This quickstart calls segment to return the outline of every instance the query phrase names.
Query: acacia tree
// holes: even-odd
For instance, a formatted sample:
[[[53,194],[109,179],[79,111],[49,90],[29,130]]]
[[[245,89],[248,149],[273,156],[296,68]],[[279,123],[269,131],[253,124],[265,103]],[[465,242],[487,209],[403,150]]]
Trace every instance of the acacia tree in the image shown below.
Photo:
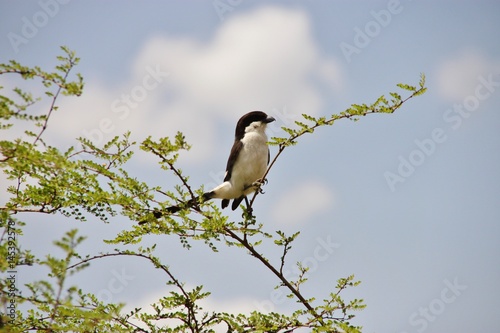
[[[155,212],[173,204],[181,204],[203,193],[203,189],[194,189],[176,163],[179,153],[190,148],[182,133],[158,139],[146,138],[140,143],[132,142],[128,133],[99,146],[84,138],[76,138],[75,145],[65,151],[44,142],[44,132],[61,96],[80,96],[84,85],[81,75],[71,73],[79,60],[72,51],[62,46],[63,53],[55,70],[49,73],[38,67],[26,67],[14,61],[0,65],[0,75],[18,75],[27,80],[35,80],[44,86],[45,96],[51,102],[47,110],[36,108],[40,99],[18,88],[0,96],[0,131],[11,131],[23,121],[32,126],[14,140],[0,140],[0,167],[14,185],[0,189],[9,193],[9,199],[0,209],[0,269],[4,274],[0,281],[2,314],[0,325],[7,332],[45,331],[52,332],[213,332],[222,326],[228,332],[291,332],[302,327],[317,332],[360,332],[360,327],[352,326],[353,311],[366,307],[361,299],[344,300],[341,292],[360,283],[351,276],[338,279],[335,289],[322,295],[306,295],[300,287],[307,283],[307,268],[297,263],[300,274],[294,280],[284,275],[283,269],[293,242],[297,241],[299,232],[288,235],[281,231],[270,232],[247,208],[242,206],[242,219],[238,221],[229,220],[212,202],[202,202],[157,220]],[[155,252],[155,246],[141,248],[141,240],[151,234],[178,239],[188,250],[193,242],[205,242],[216,256],[217,247],[226,246],[238,251],[242,248],[255,259],[255,265],[263,265],[276,280],[276,288],[283,288],[288,296],[297,301],[295,311],[291,314],[254,312],[236,315],[226,312],[215,312],[201,307],[200,301],[211,294],[200,286],[187,288],[184,281]],[[95,295],[75,286],[68,285],[68,277],[84,269],[92,270],[91,262],[114,256],[141,258],[163,273],[166,283],[172,286],[172,291],[151,306],[155,311],[147,313],[138,308],[124,313],[123,304],[106,303]],[[27,223],[26,212],[42,214],[61,214],[70,221],[84,221],[91,216],[106,223],[110,217],[119,216],[139,223],[118,233],[114,239],[104,241],[116,245],[114,252],[79,253],[78,247],[85,239],[75,228],[53,243],[66,254],[61,257],[49,255],[43,258],[32,255],[28,244],[20,244],[19,237]],[[277,153],[272,160],[266,173],[270,172],[285,149],[297,144],[302,136],[343,119],[357,120],[369,114],[394,112],[410,99],[426,91],[423,74],[418,85],[397,84],[406,96],[391,92],[389,98],[382,96],[372,104],[355,104],[341,113],[318,118],[303,114],[303,121],[296,121],[294,128],[282,127],[284,136],[271,138],[270,144],[277,147]],[[178,184],[169,189],[151,185],[128,175],[126,166],[138,149],[156,155],[160,168],[176,177]],[[48,269],[51,273],[44,280],[15,282],[15,269],[23,265],[27,270]],[[263,242],[273,243],[280,249],[281,259],[273,263],[260,249]],[[250,209],[259,194],[257,190],[250,201]],[[130,244],[135,244],[134,250],[130,250]]]

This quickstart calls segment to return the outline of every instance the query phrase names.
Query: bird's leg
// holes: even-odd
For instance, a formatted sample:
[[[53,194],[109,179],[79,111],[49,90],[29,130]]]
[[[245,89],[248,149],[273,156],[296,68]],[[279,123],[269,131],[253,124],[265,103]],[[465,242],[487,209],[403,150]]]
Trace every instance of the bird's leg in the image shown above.
[[[266,178],[260,178],[255,181],[251,184],[244,187],[244,191],[248,190],[248,189],[252,188],[257,192],[261,194],[265,194],[261,187],[268,182]],[[252,217],[253,215],[253,210],[247,197],[246,195],[244,198],[249,216]]]
[[[253,209],[250,205],[250,203],[246,195],[244,198],[246,204],[247,210],[247,214],[248,212],[249,216],[253,216]]]

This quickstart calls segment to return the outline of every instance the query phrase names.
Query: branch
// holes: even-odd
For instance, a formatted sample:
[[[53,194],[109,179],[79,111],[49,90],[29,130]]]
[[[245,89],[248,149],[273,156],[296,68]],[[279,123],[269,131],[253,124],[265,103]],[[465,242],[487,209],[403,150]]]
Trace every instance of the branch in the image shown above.
[[[110,319],[112,319],[120,324],[125,327],[128,325],[134,327],[134,332],[138,332],[149,333],[139,326],[127,320],[129,317],[126,319],[118,317],[111,315]],[[39,299],[35,296],[31,297],[25,297],[20,294],[15,296],[23,301],[27,301],[34,304],[42,304],[47,306],[51,305],[51,303]],[[75,308],[85,310],[95,311],[98,308],[89,306],[73,304],[72,306]],[[42,321],[52,318],[49,316],[41,317],[37,318],[38,322]],[[31,330],[36,331],[42,329],[36,326],[32,326],[25,331]],[[50,332],[50,329],[45,329]]]
[[[240,237],[229,228],[223,229],[234,239],[244,246],[249,252],[261,262],[278,277],[283,284],[285,286],[289,289],[314,317],[318,319],[322,325],[325,325],[322,318],[309,303],[296,288],[294,288],[290,282],[285,278],[283,274],[278,271],[274,266],[269,263],[269,261],[256,251],[254,247],[246,240]]]
[[[77,263],[67,267],[67,270],[72,269],[89,262],[93,260],[110,257],[119,256],[131,256],[136,257],[143,258],[151,262],[156,268],[160,269],[165,272],[168,276],[173,285],[174,285],[180,290],[184,297],[185,301],[184,305],[185,305],[188,312],[189,319],[186,323],[193,331],[199,327],[198,322],[196,316],[195,304],[191,300],[190,296],[186,290],[184,289],[183,284],[178,281],[170,271],[167,266],[161,264],[157,258],[140,253],[131,252],[125,251],[118,251],[120,252],[102,254],[87,258]],[[194,327],[192,327],[191,320],[194,322]]]
[[[178,132],[175,137],[175,143],[172,143],[169,138],[160,138],[159,142],[155,142],[151,140],[151,137],[148,137],[142,144],[142,150],[150,151],[161,159],[162,163],[168,165],[168,169],[172,170],[176,176],[180,179],[183,185],[188,191],[193,201],[196,197],[194,192],[188,183],[187,178],[183,176],[180,170],[174,166],[178,156],[175,152],[181,149],[189,150],[190,146],[185,142],[185,139],[182,133]],[[175,153],[172,158],[167,158],[166,155],[173,152]]]
[[[339,114],[334,114],[328,119],[315,119],[309,116],[303,115],[306,120],[311,120],[316,123],[312,126],[308,126],[299,122],[295,122],[303,128],[298,131],[284,128],[291,136],[283,142],[279,143],[279,147],[277,153],[270,163],[262,179],[265,179],[274,165],[278,158],[286,148],[295,143],[296,139],[307,133],[313,133],[316,128],[327,125],[333,125],[334,122],[341,119],[356,119],[359,117],[377,113],[393,113],[409,100],[424,93],[426,91],[425,84],[425,77],[422,73],[418,89],[407,85],[399,84],[398,85],[401,89],[412,91],[413,93],[405,99],[401,99],[399,95],[395,93],[390,94],[393,98],[392,103],[395,103],[391,106],[389,106],[389,102],[383,96],[370,106],[362,105],[354,105],[349,109]],[[255,200],[260,191],[255,191],[250,202],[250,207],[252,207]],[[380,104],[385,104],[381,106]]]
[[[45,130],[46,130],[48,123],[50,117],[55,108],[55,103],[59,95],[63,88],[60,84],[57,90],[52,99],[52,101],[48,112],[44,122],[41,130],[35,139],[33,143],[34,146],[40,139]],[[64,77],[65,82],[69,74],[70,68],[66,73]]]
[[[169,167],[182,182],[188,191],[192,199],[196,198],[195,197],[194,193],[187,181],[185,177],[183,177],[179,170],[175,167],[173,163],[172,163],[160,153],[153,148],[152,147],[152,152],[156,155],[161,158],[163,162],[167,163]]]
[[[80,80],[80,83],[71,82],[67,82],[67,79],[71,70],[79,61],[74,52],[70,51],[67,47],[60,47],[66,54],[66,56],[58,56],[57,59],[63,63],[57,66],[56,65],[56,70],[65,74],[61,77],[57,72],[51,73],[47,73],[43,71],[38,67],[31,68],[26,66],[23,66],[12,59],[9,64],[0,64],[0,75],[4,74],[13,73],[21,75],[23,79],[31,79],[37,77],[41,79],[47,88],[53,84],[57,86],[55,94],[49,91],[45,92],[47,96],[52,96],[52,101],[48,113],[44,116],[40,116],[44,118],[42,128],[34,140],[33,145],[40,141],[42,135],[45,131],[48,125],[49,120],[53,111],[57,109],[55,104],[61,92],[65,92],[69,95],[80,95],[83,85],[82,78],[78,73],[77,75]],[[21,108],[18,106],[18,111],[13,113],[15,115],[19,115],[20,112],[27,107],[35,103],[30,96],[28,103]],[[15,90],[26,101],[28,95],[24,94],[17,88]]]
[[[64,83],[60,83],[55,77],[46,74],[42,72],[38,72],[30,68],[21,66],[15,61],[11,61],[11,66],[20,66],[20,69],[10,67],[6,67],[4,64],[0,64],[0,68],[7,68],[0,71],[0,75],[5,74],[18,74],[25,78],[39,77],[45,82],[49,82],[56,85],[61,88],[64,88]]]

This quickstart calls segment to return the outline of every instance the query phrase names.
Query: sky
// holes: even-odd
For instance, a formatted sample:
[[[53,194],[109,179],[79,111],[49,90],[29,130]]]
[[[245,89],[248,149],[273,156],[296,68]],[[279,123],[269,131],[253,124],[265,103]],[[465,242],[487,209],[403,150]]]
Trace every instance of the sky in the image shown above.
[[[292,277],[297,260],[310,267],[307,296],[323,297],[333,290],[336,279],[353,274],[363,283],[345,294],[345,298],[364,298],[368,308],[358,313],[352,323],[364,327],[364,332],[493,332],[499,330],[500,262],[500,45],[500,3],[495,1],[428,1],[422,0],[350,1],[82,1],[0,1],[0,62],[14,59],[26,65],[54,68],[60,45],[66,45],[82,59],[76,70],[84,76],[85,86],[83,96],[63,98],[48,127],[46,141],[63,149],[76,144],[76,137],[85,137],[98,144],[130,130],[134,139],[170,136],[181,130],[193,148],[180,156],[179,164],[195,188],[216,186],[222,178],[237,119],[250,110],[262,110],[278,119],[268,129],[268,136],[285,136],[280,126],[292,126],[302,113],[325,117],[343,111],[352,104],[370,103],[395,89],[397,83],[417,84],[421,73],[426,75],[428,93],[409,101],[393,115],[370,115],[357,122],[341,121],[300,139],[298,145],[284,151],[269,174],[264,196],[259,196],[253,210],[266,231],[300,232],[286,267]],[[277,282],[270,272],[243,251],[219,244],[219,253],[213,253],[201,243],[186,251],[174,237],[145,237],[144,244],[158,243],[158,254],[189,287],[201,284],[212,294],[205,304],[206,309],[240,311],[265,310],[289,311],[295,304],[273,291]],[[145,306],[168,292],[163,276],[145,263],[131,258],[99,260],[71,280],[108,301],[128,303],[129,308]],[[81,250],[92,254],[109,249],[102,241],[132,227],[132,222],[119,217],[106,224],[93,219],[83,223],[57,216],[24,215],[27,225],[21,244],[37,253],[56,253],[52,242],[75,226],[88,238]],[[139,179],[168,190],[175,186],[175,177],[160,169],[155,158],[139,153],[129,169]],[[45,272],[19,271],[21,283],[44,276]],[[12,76],[2,75],[0,85],[8,88],[20,83]],[[275,245],[264,244],[261,250],[278,261]],[[2,175],[0,201],[5,203],[7,183]],[[240,212],[225,211],[233,219],[240,219]],[[14,138],[22,133],[1,134]],[[49,101],[41,101],[41,111]]]

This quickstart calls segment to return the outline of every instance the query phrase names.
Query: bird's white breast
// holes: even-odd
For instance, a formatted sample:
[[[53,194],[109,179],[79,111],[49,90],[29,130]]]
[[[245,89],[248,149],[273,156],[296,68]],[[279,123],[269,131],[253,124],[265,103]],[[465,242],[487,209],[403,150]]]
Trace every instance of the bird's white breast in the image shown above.
[[[233,186],[242,191],[256,181],[262,178],[267,168],[268,158],[267,136],[263,133],[259,132],[251,132],[246,134],[242,140],[243,146],[238,159],[233,169],[233,175],[232,179],[234,180]],[[251,189],[249,192],[253,192]]]
[[[223,183],[212,190],[215,198],[228,199],[233,199],[241,197],[243,195],[247,195],[255,190],[251,185],[255,182],[263,177],[267,168],[268,160],[268,153],[267,138],[264,129],[245,133],[245,136],[241,139],[243,146],[233,167],[230,180]]]

